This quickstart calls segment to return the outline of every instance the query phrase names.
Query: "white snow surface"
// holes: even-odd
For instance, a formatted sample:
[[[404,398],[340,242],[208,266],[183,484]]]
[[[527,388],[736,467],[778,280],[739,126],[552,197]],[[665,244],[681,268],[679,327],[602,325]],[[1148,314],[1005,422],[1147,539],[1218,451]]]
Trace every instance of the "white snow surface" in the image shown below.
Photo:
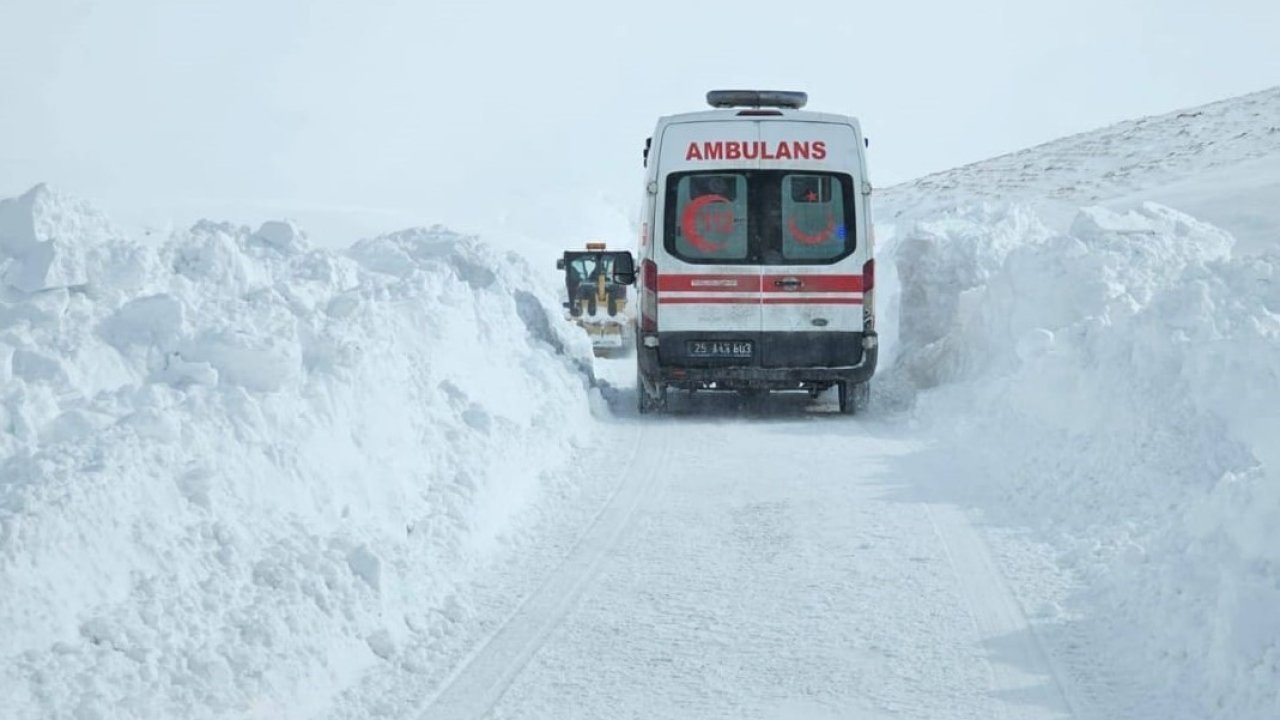
[[[1239,253],[1232,233],[1159,203],[1114,203],[1119,197],[1157,196],[1177,175],[1190,197],[1217,194],[1216,178],[1280,160],[1280,131],[1271,126],[1246,151],[1244,132],[1199,135],[1184,123],[1227,118],[1280,125],[1280,91],[1271,91],[1168,117],[1127,124],[944,174],[889,191],[883,215],[901,220],[885,230],[900,292],[892,306],[900,317],[894,367],[880,382],[915,404],[914,417],[936,437],[956,475],[937,486],[946,498],[980,512],[992,525],[1029,531],[1053,544],[1059,564],[1079,582],[1070,599],[1037,617],[1041,635],[1098,717],[1259,719],[1280,717],[1280,319],[1280,205],[1255,208],[1246,193],[1236,214],[1228,192],[1215,197],[1217,213],[1230,218],[1263,209],[1249,252]],[[1140,163],[1072,185],[1097,169],[1084,160],[1058,166],[1064,151],[1083,149],[1094,164],[1110,165],[1125,157],[1161,156],[1165,163]],[[1218,154],[1212,176],[1188,171],[1189,155],[1168,149],[1193,141],[1200,150],[1231,155],[1235,166]],[[1083,194],[1100,204],[1076,208],[1068,220],[1061,199]],[[943,211],[928,196],[938,190],[964,200]]]
[[[673,418],[600,418],[587,337],[561,318],[556,296],[519,257],[437,227],[361,241],[342,255],[318,250],[288,221],[250,228],[203,222],[156,245],[128,238],[88,205],[43,187],[0,203],[0,621],[0,717],[15,717],[467,717],[988,717],[1270,720],[1280,716],[1280,259],[1280,129],[1280,89],[1121,125],[902,185],[877,195],[881,356],[870,417],[842,418],[802,397],[746,408],[727,398],[681,398]],[[634,376],[630,359],[596,366],[618,386]]]
[[[310,717],[329,705],[333,695],[379,664],[395,663],[405,642],[450,632],[466,619],[469,600],[458,588],[548,506],[547,493],[565,491],[562,469],[592,423],[586,388],[590,345],[545,308],[555,306],[554,289],[529,284],[534,275],[520,259],[437,227],[361,241],[343,255],[315,249],[291,222],[268,222],[257,230],[205,221],[156,245],[133,241],[86,203],[42,186],[0,203],[0,625],[0,718]]]

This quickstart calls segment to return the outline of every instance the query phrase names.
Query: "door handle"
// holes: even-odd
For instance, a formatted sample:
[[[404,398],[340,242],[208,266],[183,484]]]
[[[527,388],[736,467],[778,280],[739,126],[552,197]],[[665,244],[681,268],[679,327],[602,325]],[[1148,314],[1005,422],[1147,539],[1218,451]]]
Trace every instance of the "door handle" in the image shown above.
[[[785,290],[793,291],[799,289],[802,285],[802,281],[798,278],[790,277],[774,280],[774,285]]]

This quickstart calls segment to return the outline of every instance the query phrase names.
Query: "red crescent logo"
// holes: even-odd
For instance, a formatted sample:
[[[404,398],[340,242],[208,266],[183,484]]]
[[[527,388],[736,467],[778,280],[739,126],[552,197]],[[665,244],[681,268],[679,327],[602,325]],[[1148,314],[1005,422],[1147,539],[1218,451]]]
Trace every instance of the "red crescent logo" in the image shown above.
[[[822,244],[830,239],[835,230],[835,222],[833,214],[829,210],[827,227],[815,234],[808,234],[802,231],[798,226],[795,217],[790,218],[788,228],[791,235],[798,242],[805,245],[813,246]]]
[[[686,205],[681,218],[681,226],[683,233],[690,243],[702,252],[715,253],[724,249],[728,242],[715,243],[707,239],[698,231],[697,224],[698,217],[702,209],[712,204],[719,203],[730,204],[727,199],[719,195],[704,195],[695,199]]]

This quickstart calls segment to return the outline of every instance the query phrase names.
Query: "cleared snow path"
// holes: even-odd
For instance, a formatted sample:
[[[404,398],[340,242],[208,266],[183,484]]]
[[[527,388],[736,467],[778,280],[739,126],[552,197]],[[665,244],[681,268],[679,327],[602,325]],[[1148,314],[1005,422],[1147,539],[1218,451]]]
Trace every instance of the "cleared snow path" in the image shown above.
[[[959,510],[904,498],[904,474],[921,471],[911,457],[925,448],[921,442],[872,420],[810,414],[801,398],[777,398],[745,417],[720,398],[700,397],[676,408],[684,417],[627,423],[620,432],[638,435],[638,453],[615,495],[552,575],[457,671],[420,717],[431,720],[490,718],[1062,718],[1071,716],[1058,680],[979,536]]]
[[[525,666],[568,612],[627,528],[644,496],[652,491],[664,471],[664,444],[654,437],[661,433],[659,429],[644,427],[638,433],[636,443],[626,463],[626,476],[606,505],[596,516],[565,559],[536,591],[519,605],[509,618],[478,647],[446,681],[442,692],[430,702],[426,717],[457,718],[483,717],[502,696],[514,678]]]

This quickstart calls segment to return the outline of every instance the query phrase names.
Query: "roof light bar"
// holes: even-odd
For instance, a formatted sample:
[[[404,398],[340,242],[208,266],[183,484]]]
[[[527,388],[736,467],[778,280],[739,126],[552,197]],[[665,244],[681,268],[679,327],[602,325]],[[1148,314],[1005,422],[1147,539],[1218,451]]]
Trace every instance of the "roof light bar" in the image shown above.
[[[805,106],[807,102],[807,93],[799,91],[749,90],[714,90],[708,92],[706,98],[709,105],[716,108],[751,107],[757,108],[768,107],[799,109]]]

